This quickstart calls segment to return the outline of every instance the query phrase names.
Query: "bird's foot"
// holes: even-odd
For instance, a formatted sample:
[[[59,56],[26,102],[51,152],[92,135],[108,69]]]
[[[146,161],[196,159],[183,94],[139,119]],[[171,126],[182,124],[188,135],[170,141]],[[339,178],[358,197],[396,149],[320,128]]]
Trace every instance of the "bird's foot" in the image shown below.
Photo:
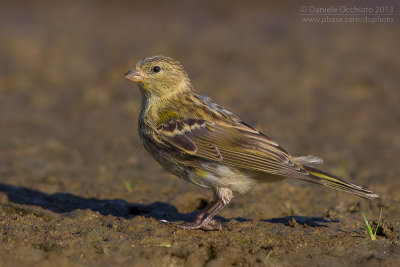
[[[204,221],[196,222],[198,221],[187,223],[172,223],[176,226],[183,229],[190,230],[198,229],[209,230],[222,230],[222,225],[214,220],[210,220],[212,221]]]

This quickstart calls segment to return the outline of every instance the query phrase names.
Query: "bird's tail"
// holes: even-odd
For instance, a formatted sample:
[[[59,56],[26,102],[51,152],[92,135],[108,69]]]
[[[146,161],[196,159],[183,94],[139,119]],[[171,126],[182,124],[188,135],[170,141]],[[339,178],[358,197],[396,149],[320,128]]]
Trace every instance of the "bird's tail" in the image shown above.
[[[309,174],[308,178],[312,178],[307,181],[318,183],[334,189],[340,190],[354,194],[364,198],[371,199],[379,197],[378,195],[360,186],[350,183],[332,175],[328,173],[308,166],[302,166]],[[314,179],[316,181],[310,181]]]

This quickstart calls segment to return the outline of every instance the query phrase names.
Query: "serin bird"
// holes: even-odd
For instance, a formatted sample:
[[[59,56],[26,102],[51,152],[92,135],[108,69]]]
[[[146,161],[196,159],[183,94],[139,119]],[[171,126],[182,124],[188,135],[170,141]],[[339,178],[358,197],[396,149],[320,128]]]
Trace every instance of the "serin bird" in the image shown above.
[[[190,80],[182,65],[177,61],[171,58],[163,56],[153,56],[141,60],[130,70],[123,77],[134,82],[138,85],[142,96],[141,109],[138,124],[138,130],[140,138],[146,150],[168,171],[185,180],[205,188],[210,189],[213,193],[213,199],[196,217],[193,222],[176,224],[185,229],[219,229],[220,225],[213,220],[214,215],[218,212],[232,200],[234,191],[241,193],[246,193],[259,182],[267,182],[274,181],[289,177],[306,181],[351,193],[367,199],[375,198],[379,196],[362,187],[346,181],[328,173],[308,166],[323,162],[320,158],[313,156],[293,157],[275,141],[244,122],[237,116],[214,102],[208,97],[195,93]]]

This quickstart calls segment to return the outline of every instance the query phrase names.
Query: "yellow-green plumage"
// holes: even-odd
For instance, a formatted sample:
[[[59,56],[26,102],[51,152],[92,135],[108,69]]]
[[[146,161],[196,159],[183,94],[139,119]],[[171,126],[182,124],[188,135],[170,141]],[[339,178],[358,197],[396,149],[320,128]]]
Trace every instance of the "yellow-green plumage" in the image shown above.
[[[175,119],[179,119],[179,117],[178,113],[177,113],[172,110],[161,110],[158,115],[159,119],[157,123],[160,124],[168,122],[170,120]]]
[[[196,94],[186,73],[180,63],[170,58],[161,56],[155,56],[139,61],[135,67],[127,73],[125,77],[136,82],[142,94],[142,103],[138,129],[140,137],[147,151],[167,170],[184,179],[212,190],[214,194],[214,199],[203,213],[199,215],[193,223],[181,225],[187,229],[205,228],[213,228],[211,219],[220,209],[230,201],[233,196],[232,191],[246,192],[259,181],[273,181],[285,177],[290,177],[304,180],[355,194],[367,198],[373,198],[378,196],[368,190],[306,165],[320,161],[317,157],[308,156],[296,158],[287,153],[278,143],[245,123],[231,112],[212,102],[210,98]]]

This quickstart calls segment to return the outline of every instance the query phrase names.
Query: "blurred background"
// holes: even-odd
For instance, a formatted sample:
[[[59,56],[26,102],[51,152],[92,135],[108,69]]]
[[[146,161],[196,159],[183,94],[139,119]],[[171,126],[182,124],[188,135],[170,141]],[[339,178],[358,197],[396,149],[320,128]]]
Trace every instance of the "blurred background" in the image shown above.
[[[5,185],[34,189],[49,194],[64,192],[88,198],[119,198],[131,203],[150,203],[157,201],[171,203],[183,213],[195,209],[185,200],[206,197],[205,191],[176,179],[162,170],[144,150],[137,135],[137,125],[141,96],[134,84],[122,79],[123,74],[139,60],[152,55],[163,55],[175,58],[184,65],[198,93],[209,95],[214,101],[231,110],[243,119],[275,139],[294,155],[318,155],[325,159],[324,169],[368,187],[383,196],[387,214],[398,220],[399,216],[394,207],[399,204],[400,100],[399,5],[397,1],[384,1],[386,5],[395,7],[392,23],[302,23],[301,6],[314,4],[309,2],[256,1],[252,2],[206,1],[197,4],[186,1],[73,1],[40,1],[1,1],[0,17],[0,182]],[[337,204],[339,198],[346,202],[356,201],[353,196],[315,187],[284,182],[273,186],[263,185],[251,194],[237,197],[238,203],[256,203],[260,196],[269,201],[285,198],[290,204],[290,209],[284,209],[279,205],[252,210],[251,204],[239,213],[245,217],[260,216],[264,218],[287,215],[294,212],[310,215],[323,213],[327,206]],[[363,5],[376,6],[383,1],[362,1]],[[345,1],[346,6],[360,6],[360,1]],[[9,202],[4,187],[0,203]],[[226,208],[224,215],[233,216],[234,209]],[[262,195],[267,186],[272,194]]]
[[[372,182],[378,186],[387,183],[397,183],[400,140],[399,81],[400,63],[398,21],[391,23],[303,23],[300,8],[311,3],[295,3],[255,1],[251,4],[207,1],[198,4],[175,1],[111,1],[4,1],[0,10],[0,144],[1,152],[0,168],[1,180],[15,184],[44,187],[49,191],[70,191],[69,186],[93,195],[93,183],[102,194],[115,190],[110,182],[119,180],[114,176],[133,179],[132,169],[146,173],[154,170],[154,163],[141,146],[136,131],[140,95],[135,85],[122,79],[122,75],[141,58],[160,54],[178,59],[185,66],[198,93],[206,94],[250,123],[274,138],[295,155],[314,154],[324,157],[328,169],[337,166],[361,183]],[[386,1],[399,15],[397,1]],[[357,6],[357,1],[346,2],[346,6]],[[368,2],[372,7],[379,2]]]
[[[218,4],[211,1],[198,4],[174,1],[152,1],[148,3],[128,1],[5,1],[0,10],[0,135],[1,158],[0,169],[2,180],[18,184],[33,185],[45,179],[50,191],[62,189],[74,179],[78,178],[81,190],[112,168],[124,168],[126,178],[131,177],[131,168],[155,165],[145,153],[135,132],[140,100],[140,95],[135,85],[122,79],[123,74],[141,58],[159,54],[176,58],[183,64],[191,77],[197,92],[208,95],[217,102],[276,139],[294,155],[313,154],[323,156],[330,167],[341,165],[354,175],[380,183],[396,182],[390,178],[397,171],[400,142],[399,79],[400,63],[398,22],[390,23],[301,23],[300,7],[310,3],[290,3],[256,1],[250,4],[223,1]],[[112,191],[107,181],[95,183]],[[83,176],[81,171],[91,171],[90,177]],[[396,8],[396,1],[385,1]],[[352,1],[347,6],[357,5],[357,1]]]

